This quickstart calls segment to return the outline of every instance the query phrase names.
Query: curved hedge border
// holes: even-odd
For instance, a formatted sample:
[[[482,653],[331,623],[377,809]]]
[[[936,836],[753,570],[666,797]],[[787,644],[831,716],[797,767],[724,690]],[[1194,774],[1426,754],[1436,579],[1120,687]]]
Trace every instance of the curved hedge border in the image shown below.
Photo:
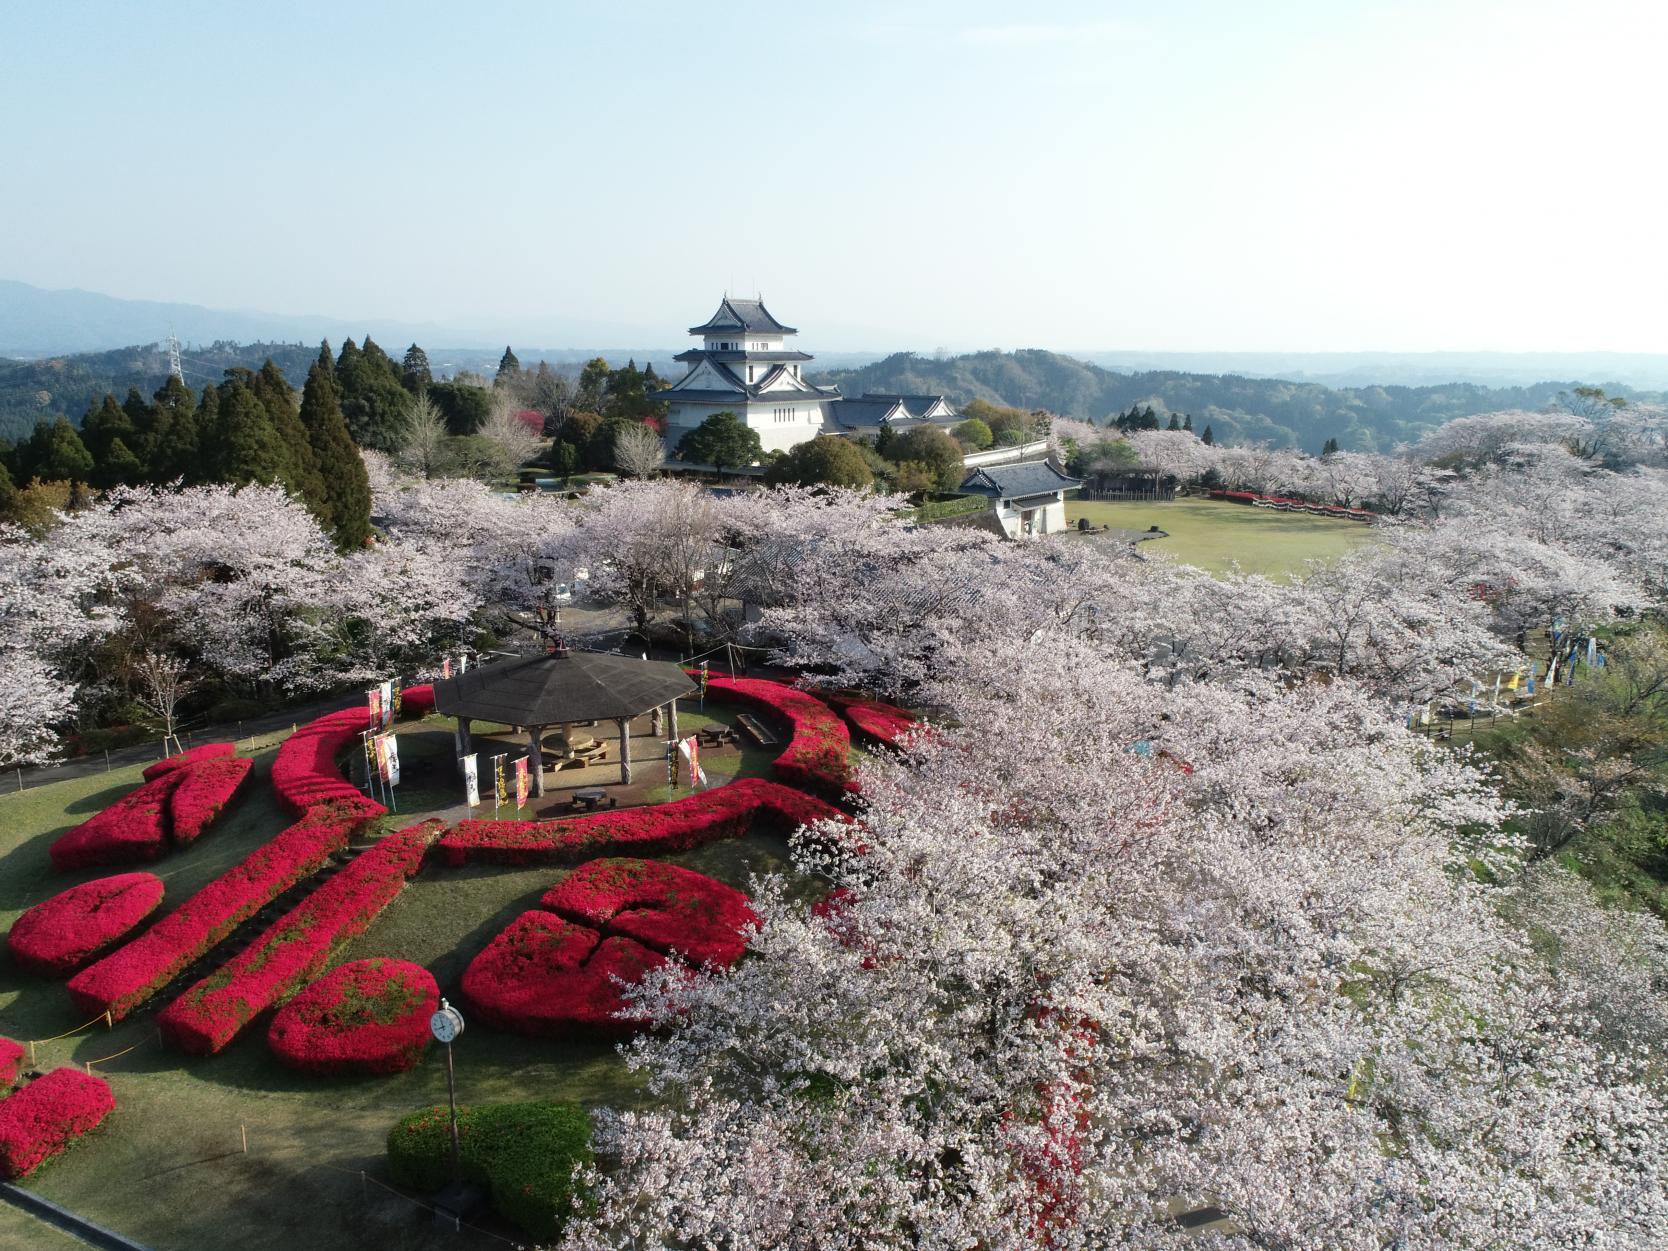
[[[830,695],[825,697],[828,703],[842,713],[852,726],[873,741],[889,747],[899,747],[904,737],[919,726],[917,718],[907,711],[894,705],[865,697],[842,695]]]
[[[126,936],[160,905],[165,890],[162,880],[149,872],[134,872],[93,880],[67,889],[27,910],[14,922],[8,935],[8,946],[15,961],[22,967],[45,977],[67,977],[101,951]]]
[[[466,1178],[488,1188],[498,1213],[541,1241],[555,1241],[585,1196],[574,1188],[574,1169],[594,1163],[590,1143],[592,1128],[588,1113],[576,1103],[533,1102],[458,1108],[461,1164]],[[435,1106],[405,1117],[388,1133],[387,1148],[390,1170],[396,1182],[420,1193],[434,1193],[450,1181],[450,1117],[446,1106]]]
[[[98,1126],[115,1106],[114,1097],[106,1081],[73,1068],[61,1068],[51,1071],[0,1101],[0,1178],[21,1179],[84,1134]]]
[[[209,759],[230,757],[234,754],[235,744],[228,742],[203,744],[165,758],[146,767],[141,776],[147,782],[183,767],[190,766]]]
[[[603,935],[548,912],[530,909],[501,931],[469,964],[460,983],[463,994],[481,1021],[497,1028],[538,1037],[565,1038],[583,1034],[623,1037],[643,1027],[646,1021],[619,1015],[627,1006],[616,978],[630,985],[666,962],[666,957],[629,938]]]
[[[370,727],[367,707],[359,705],[320,717],[299,728],[280,747],[273,763],[272,782],[280,801],[298,816],[317,804],[339,801],[349,796],[363,797],[363,792],[347,780],[335,762],[337,754],[359,742],[361,734]],[[401,691],[402,715],[421,716],[433,711],[433,685],[424,684]]]
[[[78,1009],[87,1014],[109,1013],[113,1021],[125,1016],[262,907],[298,881],[321,868],[331,853],[345,847],[354,830],[384,810],[356,793],[351,801],[319,806],[196,893],[142,935],[71,978],[67,988]]]
[[[247,780],[254,762],[248,757],[218,757],[199,761],[178,771],[179,780],[167,801],[169,841],[176,847],[190,845],[213,823]]]
[[[50,847],[51,860],[58,871],[159,860],[170,846],[190,845],[216,818],[249,776],[253,760],[231,756],[232,744],[210,744],[154,764],[145,771],[145,782],[85,822],[60,836]]]
[[[0,1037],[0,1091],[8,1087],[15,1081],[20,1069],[25,1050],[23,1045],[8,1038]]]
[[[729,967],[744,953],[747,941],[743,931],[759,921],[744,893],[698,872],[661,862],[634,858],[597,859],[581,865],[542,897],[540,906],[572,921],[633,940],[664,954],[678,953],[693,964]]]
[[[610,811],[554,821],[461,820],[437,842],[446,863],[455,868],[471,861],[515,865],[575,862],[606,854],[652,854],[682,850],[745,833],[760,815],[789,829],[830,818],[845,820],[844,814],[826,802],[780,784],[754,778],[742,778],[713,789],[651,807]]]
[[[780,782],[833,798],[856,789],[849,763],[850,735],[843,720],[824,702],[805,692],[779,682],[762,679],[708,677],[707,697],[749,704],[780,716],[790,723],[793,733],[787,746],[772,765],[772,773]]]
[[[439,1006],[439,989],[432,975],[420,965],[395,959],[369,959],[344,963],[302,991],[276,1012],[268,1032],[268,1044],[275,1057],[288,1068],[315,1075],[397,1073],[413,1067],[421,1058],[430,1040],[430,1018]]]
[[[316,975],[342,945],[363,931],[420,868],[423,857],[445,823],[435,818],[388,835],[362,853],[262,933],[250,946],[179,996],[157,1018],[165,1040],[191,1054],[213,1054],[226,1047],[251,1020]]]

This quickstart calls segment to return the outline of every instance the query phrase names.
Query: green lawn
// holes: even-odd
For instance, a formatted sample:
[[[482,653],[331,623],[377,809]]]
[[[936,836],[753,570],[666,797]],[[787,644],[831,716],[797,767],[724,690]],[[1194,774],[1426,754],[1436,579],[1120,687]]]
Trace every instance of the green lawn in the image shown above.
[[[162,1251],[322,1248],[480,1248],[505,1246],[485,1233],[430,1233],[427,1214],[373,1183],[388,1180],[382,1148],[387,1127],[410,1110],[446,1099],[445,1064],[437,1048],[409,1074],[377,1078],[311,1079],[283,1069],[266,1052],[264,1018],[219,1056],[198,1060],[161,1047],[150,1012],[140,1011],[108,1033],[100,1028],[40,1047],[39,1067],[76,1064],[137,1047],[98,1069],[111,1082],[119,1105],[102,1129],[24,1183],[48,1198]],[[395,956],[425,964],[454,1000],[463,968],[489,939],[560,877],[560,869],[471,866],[426,869],[340,957]],[[460,1101],[499,1101],[534,1096],[629,1107],[644,1097],[609,1043],[556,1043],[504,1035],[477,1024],[468,1028],[456,1051]],[[0,795],[0,932],[28,906],[67,886],[114,870],[55,874],[46,853],[53,836],[103,807],[139,781],[139,767]],[[268,785],[276,735],[260,750],[248,790],[200,843],[151,867],[167,881],[166,909],[287,825]],[[0,959],[0,1036],[42,1039],[79,1025],[60,984],[28,976]],[[749,874],[787,867],[786,838],[758,834],[668,858],[744,888]],[[438,779],[400,790],[400,825],[434,811],[454,821],[461,813],[455,787]],[[427,723],[401,728],[402,762],[449,753],[450,727]],[[56,1245],[28,1238],[29,1220],[0,1206],[0,1247]],[[759,771],[771,754],[747,752],[717,773]],[[721,711],[680,717],[690,728],[727,715]],[[514,1231],[487,1218],[482,1227],[513,1237]]]
[[[1082,517],[1094,524],[1141,532],[1157,524],[1169,537],[1141,543],[1140,551],[1162,553],[1215,574],[1226,573],[1237,563],[1242,572],[1262,574],[1281,581],[1300,570],[1305,560],[1336,558],[1374,540],[1376,530],[1368,524],[1209,500],[1183,499],[1165,502],[1113,501],[1084,501],[1073,498],[1066,501],[1067,520],[1074,525]]]

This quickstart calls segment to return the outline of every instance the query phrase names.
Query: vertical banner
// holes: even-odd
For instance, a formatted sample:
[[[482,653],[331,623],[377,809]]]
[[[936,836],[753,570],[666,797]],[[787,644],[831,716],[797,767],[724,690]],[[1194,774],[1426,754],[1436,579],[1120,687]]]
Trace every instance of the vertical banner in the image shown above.
[[[383,761],[383,776],[390,786],[397,786],[400,782],[400,767],[397,746],[397,736],[391,733],[380,737],[380,750]]]
[[[391,681],[384,681],[380,687],[381,709],[381,725],[385,730],[391,722],[393,713],[393,685]]]
[[[709,667],[707,660],[702,660],[700,667],[700,696],[699,707],[704,712],[704,702],[708,687]]]
[[[468,745],[464,723],[464,719],[459,718],[455,724],[454,729],[454,758],[460,761],[465,757]]]
[[[369,723],[373,729],[380,726],[382,722],[381,692],[379,688],[374,688],[367,692],[369,716]]]
[[[1501,677],[1497,672],[1494,683],[1493,698],[1493,703],[1498,705],[1500,701],[1501,687]]]
[[[1532,698],[1536,692],[1536,686],[1538,666],[1538,662],[1532,660],[1529,665],[1526,680],[1526,687],[1527,695]]]
[[[362,749],[365,761],[365,788],[368,793],[373,793],[373,780],[378,773],[374,747],[372,746],[371,735],[369,731],[362,731]]]
[[[477,756],[474,752],[462,758],[463,773],[466,793],[466,804],[472,808],[480,803],[477,772]]]
[[[460,651],[458,659],[458,672],[460,676],[468,671],[468,654]]]
[[[396,720],[402,715],[403,703],[403,688],[396,683],[392,689],[391,720]]]
[[[668,786],[675,790],[679,783],[679,754],[676,744],[670,742],[666,745],[667,759],[667,776]]]
[[[499,754],[493,758],[495,812],[508,798],[505,763],[508,754]]]
[[[519,811],[525,804],[529,791],[528,757],[523,756],[517,758],[515,762],[515,792],[516,806]]]
[[[442,680],[449,680],[452,676],[452,662],[450,656],[442,657],[441,668],[441,676]]]
[[[679,742],[679,752],[688,762],[688,773],[692,787],[698,787],[706,783],[706,778],[698,763],[699,746],[697,737],[693,735]]]
[[[1595,666],[1597,659],[1597,638],[1590,636],[1587,641],[1586,662],[1589,666]]]

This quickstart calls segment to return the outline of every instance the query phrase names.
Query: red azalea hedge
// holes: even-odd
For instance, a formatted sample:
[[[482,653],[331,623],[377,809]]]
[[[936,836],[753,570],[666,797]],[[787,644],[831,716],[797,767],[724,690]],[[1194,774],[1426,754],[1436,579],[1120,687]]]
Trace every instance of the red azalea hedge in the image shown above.
[[[772,765],[773,775],[783,783],[833,797],[855,789],[849,766],[850,735],[844,722],[828,705],[812,695],[779,682],[761,679],[708,677],[708,697],[750,704],[787,719],[794,731],[787,747]]]
[[[385,1074],[406,1071],[420,1060],[430,1040],[429,1020],[439,1005],[439,989],[432,975],[421,966],[402,960],[370,959],[345,963],[306,988],[275,1014],[268,1035],[269,1047],[281,1064],[310,1074]]]
[[[744,952],[747,940],[741,931],[758,921],[744,893],[697,872],[661,862],[632,858],[590,860],[542,896],[540,906],[578,923],[635,940],[652,949],[671,955],[674,950],[694,964],[732,965]]]
[[[469,963],[462,980],[462,991],[475,1013],[487,1025],[532,1036],[561,1038],[584,1032],[620,1036],[642,1028],[644,1021],[616,1016],[626,1005],[615,976],[630,984],[666,962],[666,957],[626,937],[605,937],[550,913],[536,910],[523,913]]]
[[[93,880],[67,889],[24,912],[12,925],[7,942],[13,958],[19,965],[44,977],[67,977],[103,949],[122,939],[155,910],[164,896],[163,880],[147,872],[135,872]]]
[[[170,842],[177,847],[190,845],[212,824],[248,778],[253,765],[252,758],[219,757],[198,761],[179,771],[179,780],[167,801]]]
[[[99,1125],[115,1106],[114,1097],[106,1081],[73,1068],[56,1068],[0,1101],[0,1178],[21,1179],[47,1159],[63,1151],[75,1139]]]
[[[363,797],[363,792],[346,779],[334,760],[347,747],[359,744],[361,734],[370,728],[368,707],[360,705],[322,716],[295,731],[280,747],[273,765],[272,782],[279,799],[298,816],[317,804],[342,800],[350,796]],[[433,685],[426,684],[407,688],[401,692],[402,715],[422,716],[434,710]]]
[[[229,1044],[248,1022],[318,973],[342,944],[361,933],[418,871],[426,851],[445,824],[434,818],[387,836],[352,861],[261,934],[249,947],[187,990],[162,1012],[157,1020],[165,1040],[190,1054],[215,1054]]]
[[[652,854],[681,850],[745,833],[759,814],[792,828],[830,817],[845,819],[838,809],[816,798],[764,779],[742,778],[713,789],[651,807],[613,810],[553,822],[464,820],[447,831],[438,842],[447,864],[456,868],[469,861],[520,865],[554,862],[574,862],[609,853]]]
[[[61,872],[91,867],[153,861],[161,857],[167,849],[165,806],[170,795],[185,773],[173,769],[131,791],[88,820],[61,835],[51,846],[49,852],[54,868]]]
[[[8,1088],[15,1080],[20,1070],[25,1050],[23,1045],[8,1038],[0,1037],[0,1089]]]
[[[272,899],[322,866],[332,852],[344,848],[355,829],[384,810],[355,793],[351,802],[324,805],[312,811],[197,892],[147,932],[76,975],[67,985],[78,1010],[90,1015],[109,1012],[114,1020],[125,1016]]]
[[[860,697],[835,695],[827,698],[828,703],[839,710],[854,727],[873,740],[887,746],[896,747],[900,745],[902,738],[919,724],[914,715],[901,708],[881,701]]]
[[[146,767],[141,774],[143,778],[149,781],[178,769],[210,759],[229,757],[234,754],[235,744],[227,742],[203,744],[165,758]]]

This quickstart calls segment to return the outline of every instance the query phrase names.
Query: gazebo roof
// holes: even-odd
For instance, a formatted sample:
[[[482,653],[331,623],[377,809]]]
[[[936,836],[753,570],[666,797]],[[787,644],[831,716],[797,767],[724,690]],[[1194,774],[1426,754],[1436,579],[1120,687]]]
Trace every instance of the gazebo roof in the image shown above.
[[[433,684],[436,710],[442,714],[523,726],[541,726],[635,716],[697,691],[696,683],[676,664],[595,652],[559,651],[555,653],[497,662]]]

